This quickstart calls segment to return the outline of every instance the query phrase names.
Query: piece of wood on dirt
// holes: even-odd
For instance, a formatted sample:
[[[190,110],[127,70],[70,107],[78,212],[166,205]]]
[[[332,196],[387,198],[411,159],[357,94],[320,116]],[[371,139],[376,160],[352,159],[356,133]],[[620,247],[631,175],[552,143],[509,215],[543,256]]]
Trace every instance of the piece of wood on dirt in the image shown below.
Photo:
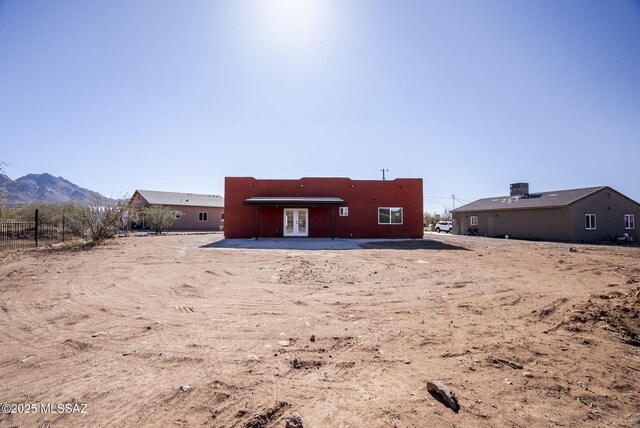
[[[447,386],[441,381],[437,380],[428,380],[427,383],[427,390],[433,394],[438,394],[442,399],[446,405],[456,412],[458,411],[460,407],[458,403],[457,398],[454,392]]]
[[[505,359],[496,357],[494,356],[489,356],[488,359],[490,363],[495,364],[505,364],[515,369],[523,369],[523,365],[519,363]]]

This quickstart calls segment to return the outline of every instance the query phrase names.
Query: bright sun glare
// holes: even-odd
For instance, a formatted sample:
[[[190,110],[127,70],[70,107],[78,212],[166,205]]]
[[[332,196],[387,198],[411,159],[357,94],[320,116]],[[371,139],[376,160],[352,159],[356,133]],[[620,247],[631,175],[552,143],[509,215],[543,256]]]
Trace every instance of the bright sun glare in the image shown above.
[[[327,39],[332,36],[330,31],[329,7],[331,2],[324,0],[261,0],[252,4],[252,11],[256,24],[256,36],[259,40],[268,50],[280,55],[311,55],[318,54],[327,43]]]

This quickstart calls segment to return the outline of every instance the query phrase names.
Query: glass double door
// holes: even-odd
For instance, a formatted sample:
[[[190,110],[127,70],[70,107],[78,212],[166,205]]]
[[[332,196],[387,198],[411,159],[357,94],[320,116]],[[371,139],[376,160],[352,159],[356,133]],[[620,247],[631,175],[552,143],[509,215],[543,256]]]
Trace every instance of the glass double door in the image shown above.
[[[308,209],[284,208],[284,224],[283,228],[285,237],[304,237],[308,236]]]

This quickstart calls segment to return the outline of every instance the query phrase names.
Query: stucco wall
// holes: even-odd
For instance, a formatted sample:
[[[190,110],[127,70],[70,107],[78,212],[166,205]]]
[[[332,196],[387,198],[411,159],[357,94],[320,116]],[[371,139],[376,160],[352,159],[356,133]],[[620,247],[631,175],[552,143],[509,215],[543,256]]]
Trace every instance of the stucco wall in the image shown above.
[[[174,206],[168,206],[170,209],[181,212],[181,218],[176,220],[176,222],[167,230],[195,230],[218,231],[223,223],[221,219],[221,214],[225,209],[221,207],[208,207]],[[199,221],[199,212],[207,212],[207,221]]]
[[[469,212],[454,214],[454,233],[466,234],[469,228],[477,228],[478,235],[485,236],[502,237],[507,234],[514,238],[559,241],[587,242],[603,240],[613,236],[618,237],[627,232],[636,242],[640,242],[640,235],[637,223],[640,218],[640,205],[611,188],[607,187],[565,207],[537,209]],[[588,230],[585,226],[585,214],[596,214],[596,230]],[[634,229],[625,229],[624,214],[633,214],[636,225]],[[470,216],[478,216],[478,226],[470,226]],[[491,221],[494,225],[491,231]]]
[[[174,224],[166,229],[169,231],[219,231],[224,223],[221,219],[221,215],[224,211],[224,207],[191,206],[170,205],[165,206],[172,210],[181,212],[181,218],[176,220]],[[150,205],[138,194],[134,194],[131,201],[131,209],[141,209]],[[207,221],[199,221],[199,212],[207,212]],[[152,226],[147,222],[145,222],[145,227]]]
[[[485,211],[454,214],[454,233],[466,234],[469,228],[477,228],[478,236],[503,237],[508,234],[511,238],[520,239],[570,241],[569,213],[567,208],[555,208],[551,209],[510,210],[500,211]],[[470,216],[478,216],[478,226],[470,226]],[[493,221],[493,227],[490,226]]]
[[[624,214],[634,214],[636,224],[640,218],[640,205],[639,205],[611,188],[605,188],[569,206],[572,225],[571,228],[571,239],[574,241],[593,241],[605,239],[611,236],[620,236],[624,233],[628,233],[633,237],[636,242],[639,242],[640,236],[638,232],[638,225],[632,230],[626,230],[624,227]],[[585,229],[585,214],[596,214],[596,230],[591,230]]]
[[[345,217],[338,215],[338,207],[309,207],[309,237],[328,237],[332,235],[331,211],[335,208],[335,237],[354,237],[421,238],[423,234],[423,210],[422,179],[398,179],[386,181],[372,180],[353,180],[346,178],[304,178],[297,180],[260,180],[250,177],[226,177],[225,182],[225,238],[249,238],[255,236],[256,224],[256,207],[242,205],[247,198],[264,196],[293,197],[338,197],[344,199],[349,210],[349,215]],[[263,237],[283,237],[283,207],[260,207],[259,235]],[[403,207],[403,224],[378,224],[378,207]]]

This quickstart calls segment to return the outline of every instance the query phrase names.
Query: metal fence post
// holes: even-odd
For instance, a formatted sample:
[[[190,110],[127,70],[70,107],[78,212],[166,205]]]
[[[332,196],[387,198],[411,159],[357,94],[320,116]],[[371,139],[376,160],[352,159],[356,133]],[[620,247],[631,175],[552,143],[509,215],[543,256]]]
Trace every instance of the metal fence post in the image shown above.
[[[39,210],[37,209],[35,209],[35,247],[39,246],[38,245],[38,237],[39,219]]]

